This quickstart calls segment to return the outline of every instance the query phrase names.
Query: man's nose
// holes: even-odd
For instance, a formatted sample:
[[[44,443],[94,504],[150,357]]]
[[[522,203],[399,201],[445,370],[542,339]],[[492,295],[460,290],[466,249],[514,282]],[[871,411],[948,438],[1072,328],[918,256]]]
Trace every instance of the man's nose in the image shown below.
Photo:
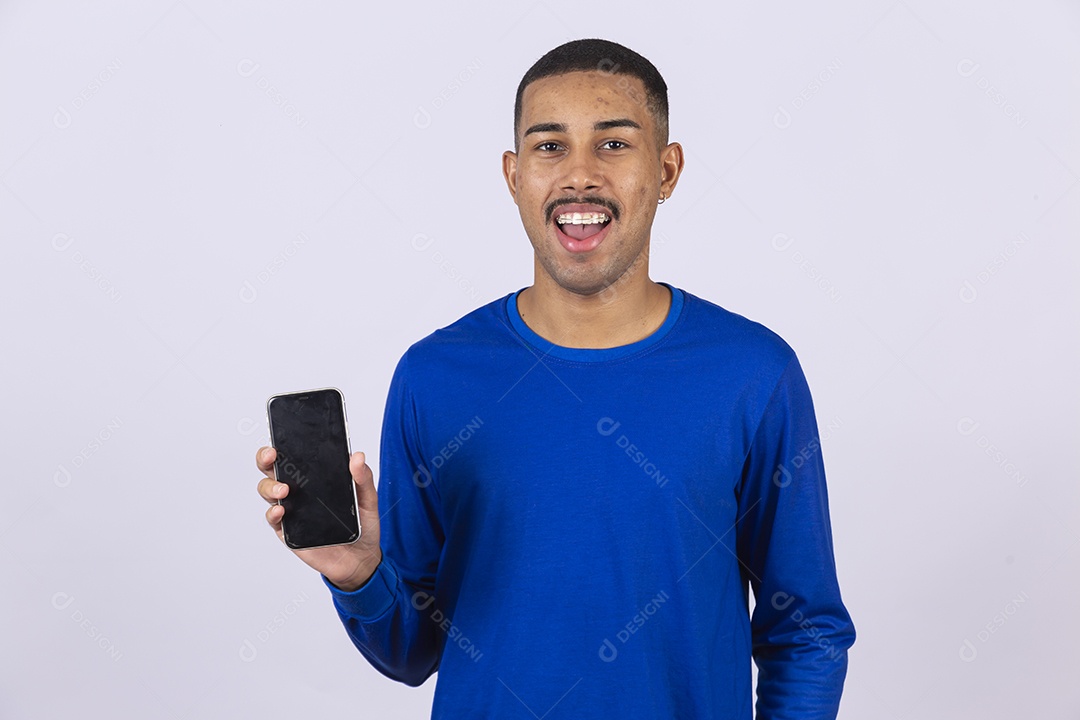
[[[571,150],[563,162],[564,172],[560,182],[561,190],[579,193],[597,189],[603,185],[603,175],[597,157],[587,147]]]

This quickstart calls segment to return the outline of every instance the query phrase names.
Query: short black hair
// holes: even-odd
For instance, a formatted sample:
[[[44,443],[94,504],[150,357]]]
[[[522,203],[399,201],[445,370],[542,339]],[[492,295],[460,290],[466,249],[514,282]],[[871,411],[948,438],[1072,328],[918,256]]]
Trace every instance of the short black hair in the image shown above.
[[[667,145],[668,135],[668,106],[667,85],[656,67],[647,59],[636,52],[620,44],[602,39],[581,39],[568,42],[553,49],[540,58],[524,75],[517,89],[514,112],[514,147],[518,149],[518,134],[522,111],[522,97],[526,87],[537,79],[579,71],[597,71],[639,78],[644,85],[646,96],[643,100],[656,122],[660,149]]]

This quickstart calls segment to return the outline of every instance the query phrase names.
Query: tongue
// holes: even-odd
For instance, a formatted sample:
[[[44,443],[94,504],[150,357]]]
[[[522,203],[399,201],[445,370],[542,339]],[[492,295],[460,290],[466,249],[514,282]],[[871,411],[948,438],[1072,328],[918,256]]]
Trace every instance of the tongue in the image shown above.
[[[603,229],[604,224],[596,223],[590,224],[567,224],[559,226],[563,233],[572,238],[579,240],[583,240],[596,234]]]

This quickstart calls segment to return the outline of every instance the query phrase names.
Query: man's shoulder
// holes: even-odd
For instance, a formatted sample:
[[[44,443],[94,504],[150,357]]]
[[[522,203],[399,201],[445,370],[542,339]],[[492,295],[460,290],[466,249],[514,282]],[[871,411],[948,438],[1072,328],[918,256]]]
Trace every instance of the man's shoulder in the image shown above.
[[[760,362],[768,362],[784,367],[796,354],[791,346],[777,333],[762,323],[730,310],[716,303],[682,289],[684,298],[685,330],[685,341],[696,345],[717,347],[745,358]]]
[[[405,356],[413,359],[430,358],[450,352],[459,354],[472,348],[502,344],[511,341],[509,322],[506,316],[506,304],[511,292],[474,309],[446,326],[437,329],[412,344],[405,352]]]

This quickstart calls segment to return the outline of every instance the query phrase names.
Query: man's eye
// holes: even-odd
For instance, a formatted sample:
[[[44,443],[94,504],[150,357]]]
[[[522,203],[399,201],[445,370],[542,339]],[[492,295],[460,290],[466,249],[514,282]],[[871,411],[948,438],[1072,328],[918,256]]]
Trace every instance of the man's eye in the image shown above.
[[[615,150],[620,150],[625,148],[628,146],[624,142],[615,140],[606,141],[603,145],[604,149]]]
[[[549,141],[550,142],[545,142],[539,145],[537,149],[544,152],[553,152],[558,150],[559,146],[557,143]]]

